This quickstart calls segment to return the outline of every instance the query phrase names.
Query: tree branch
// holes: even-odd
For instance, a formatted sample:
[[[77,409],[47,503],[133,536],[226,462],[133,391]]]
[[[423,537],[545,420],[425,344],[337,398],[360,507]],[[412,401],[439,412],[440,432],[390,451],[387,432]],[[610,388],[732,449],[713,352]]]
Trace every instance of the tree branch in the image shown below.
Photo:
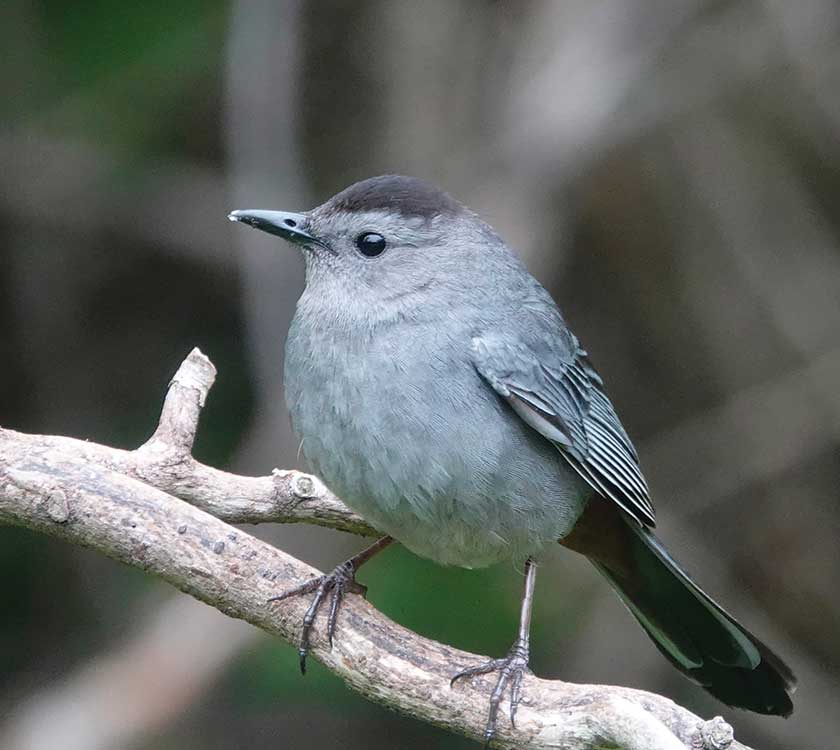
[[[193,350],[171,381],[156,433],[141,447],[130,452],[63,437],[27,435],[0,428],[0,521],[25,527],[98,550],[111,557],[154,574],[225,613],[295,643],[307,601],[298,597],[275,607],[265,604],[269,597],[318,573],[311,567],[225,522],[308,522],[370,536],[376,532],[312,476],[294,471],[276,471],[268,477],[244,477],[222,472],[195,461],[190,455],[200,412],[215,377],[215,367],[197,350]],[[449,688],[449,679],[456,670],[484,659],[423,638],[390,621],[359,596],[349,596],[340,612],[335,645],[331,650],[320,633],[314,636],[312,655],[366,697],[417,718],[477,739],[482,737],[491,681],[481,678]],[[631,750],[744,749],[732,739],[732,729],[719,717],[706,722],[661,696],[627,688],[570,684],[527,676],[516,728],[503,721],[497,742],[500,747],[583,749],[609,747]]]

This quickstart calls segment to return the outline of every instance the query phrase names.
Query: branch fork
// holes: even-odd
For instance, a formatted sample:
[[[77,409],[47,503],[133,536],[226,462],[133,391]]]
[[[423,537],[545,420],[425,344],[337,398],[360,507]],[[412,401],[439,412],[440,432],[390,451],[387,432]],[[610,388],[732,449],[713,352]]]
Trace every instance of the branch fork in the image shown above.
[[[137,450],[127,451],[65,437],[30,435],[0,428],[0,522],[22,526],[98,550],[111,557],[154,574],[230,616],[240,618],[293,644],[299,639],[299,624],[308,603],[305,598],[291,599],[273,608],[266,600],[319,574],[315,569],[229,524],[238,523],[311,523],[370,537],[378,532],[342,503],[318,478],[300,471],[276,470],[269,476],[247,477],[227,473],[197,462],[191,455],[200,413],[217,374],[214,365],[196,348],[186,358],[171,381],[155,433]],[[389,620],[359,596],[347,598],[339,613],[333,649],[319,628],[313,634],[311,654],[365,697],[422,720],[479,740],[483,734],[491,682],[483,677],[449,688],[455,665],[474,665],[487,659],[423,638]],[[659,695],[621,687],[572,684],[525,676],[515,728],[501,719],[494,746],[527,750],[582,750],[607,746],[635,750],[745,750],[733,737],[732,728],[719,716],[707,722]]]

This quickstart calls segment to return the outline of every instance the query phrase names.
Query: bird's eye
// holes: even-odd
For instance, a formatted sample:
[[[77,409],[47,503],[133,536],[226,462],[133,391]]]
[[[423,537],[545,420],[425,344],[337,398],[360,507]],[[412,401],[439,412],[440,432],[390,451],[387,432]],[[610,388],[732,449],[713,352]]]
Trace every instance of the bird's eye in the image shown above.
[[[367,257],[375,257],[381,254],[386,248],[386,241],[384,237],[377,233],[367,232],[358,236],[355,241],[356,246],[360,253]]]

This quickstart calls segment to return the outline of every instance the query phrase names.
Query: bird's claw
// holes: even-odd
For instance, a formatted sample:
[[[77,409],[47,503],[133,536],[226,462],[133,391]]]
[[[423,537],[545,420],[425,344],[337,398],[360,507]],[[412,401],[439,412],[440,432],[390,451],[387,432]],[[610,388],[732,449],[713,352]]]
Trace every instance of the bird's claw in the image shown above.
[[[310,647],[310,636],[318,610],[329,594],[330,604],[327,623],[327,636],[331,649],[332,647],[338,612],[342,600],[346,592],[366,595],[367,588],[355,580],[356,567],[352,561],[345,561],[330,573],[318,576],[292,589],[270,598],[267,602],[277,602],[296,596],[315,592],[315,595],[303,618],[299,648],[299,656],[301,673],[306,674],[306,660]]]
[[[492,660],[480,665],[466,669],[454,675],[450,681],[451,687],[460,679],[498,672],[499,675],[490,698],[490,706],[484,736],[486,750],[496,735],[498,714],[502,698],[506,689],[510,684],[510,715],[511,725],[515,727],[515,717],[521,698],[521,685],[524,675],[530,672],[528,668],[529,654],[529,643],[519,639],[513,646],[506,657]]]

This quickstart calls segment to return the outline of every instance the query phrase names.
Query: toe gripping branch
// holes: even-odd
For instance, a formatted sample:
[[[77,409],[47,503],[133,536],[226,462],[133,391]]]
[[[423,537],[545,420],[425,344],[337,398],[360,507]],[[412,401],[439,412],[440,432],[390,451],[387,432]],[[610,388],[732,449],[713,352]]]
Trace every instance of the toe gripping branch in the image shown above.
[[[521,698],[521,684],[524,676],[528,673],[529,645],[527,638],[525,640],[517,639],[506,657],[492,660],[480,665],[461,671],[450,680],[450,687],[459,679],[498,672],[498,677],[490,698],[488,717],[485,729],[484,741],[486,749],[496,734],[498,717],[501,703],[505,691],[510,685],[510,724],[515,727],[515,717]]]
[[[341,602],[347,592],[366,596],[367,588],[355,580],[355,575],[359,567],[394,541],[388,536],[382,538],[355,556],[337,566],[332,572],[316,577],[278,595],[270,598],[267,602],[277,602],[297,596],[316,592],[302,620],[301,636],[298,653],[301,673],[306,674],[306,659],[310,649],[310,638],[318,610],[329,594],[330,604],[327,622],[327,638],[332,649],[338,613]]]

